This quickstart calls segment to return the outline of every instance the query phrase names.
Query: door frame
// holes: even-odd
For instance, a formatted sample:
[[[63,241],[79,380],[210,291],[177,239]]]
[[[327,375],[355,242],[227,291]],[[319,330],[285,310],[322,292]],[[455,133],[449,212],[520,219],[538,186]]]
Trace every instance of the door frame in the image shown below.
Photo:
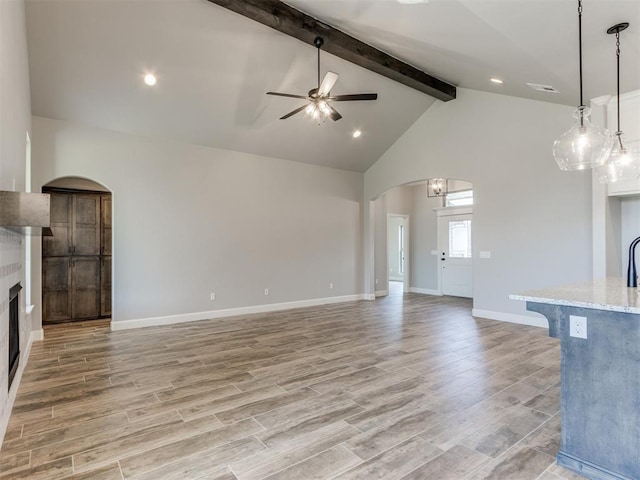
[[[446,217],[450,217],[462,215],[473,215],[473,206],[465,206],[463,207],[442,207],[434,209],[436,212],[436,220],[438,255],[439,260],[444,247],[442,244],[441,218]],[[442,269],[438,260],[437,267],[438,289],[439,295],[443,295]],[[473,252],[473,233],[471,238],[472,248]],[[472,276],[473,274],[473,267],[474,263],[472,257]]]
[[[387,293],[389,290],[389,260],[388,256],[389,250],[388,246],[389,222],[389,218],[401,218],[403,227],[403,243],[402,247],[404,254],[403,283],[403,293],[410,293],[410,257],[409,253],[410,243],[409,239],[410,237],[410,228],[409,215],[405,214],[401,214],[387,213],[386,224],[386,234],[385,241],[386,247],[385,251],[386,267],[386,275]]]
[[[52,193],[83,194],[95,196],[109,196],[112,202],[111,213],[111,254],[110,297],[110,311],[108,315],[102,315],[102,294],[101,289],[103,288],[102,273],[103,260],[105,256],[101,246],[98,256],[100,260],[98,267],[100,272],[98,304],[99,316],[95,318],[91,318],[75,320],[75,322],[89,321],[110,318],[113,323],[114,283],[114,268],[113,264],[114,252],[114,225],[113,200],[114,194],[109,188],[98,182],[87,178],[70,176],[71,177],[61,177],[51,181],[41,187],[42,193]],[[45,326],[44,317],[44,276],[43,272],[44,264],[44,241],[41,240],[37,255],[38,255],[40,262],[38,273],[40,280],[40,324]],[[104,187],[106,190],[100,190],[82,187],[50,185],[53,183],[64,179],[76,180],[76,179],[89,181],[95,184],[99,187]],[[100,216],[99,220],[102,224],[102,200],[99,198],[100,212]],[[100,232],[99,240],[100,246],[103,242],[102,232]],[[67,321],[60,322],[47,322],[47,324],[66,323]]]

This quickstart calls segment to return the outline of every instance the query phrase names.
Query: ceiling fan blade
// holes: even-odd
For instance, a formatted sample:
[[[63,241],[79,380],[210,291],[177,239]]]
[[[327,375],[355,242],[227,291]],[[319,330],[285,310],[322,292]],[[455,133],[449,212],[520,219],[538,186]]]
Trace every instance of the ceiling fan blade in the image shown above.
[[[265,94],[270,95],[286,97],[304,99],[308,99],[308,97],[304,96],[291,94],[274,92],[268,92]]]
[[[338,79],[339,75],[333,72],[327,72],[318,90],[318,96],[326,96],[328,95]]]
[[[286,119],[304,110],[308,105],[306,104],[296,109],[281,117],[279,118],[282,120]]]
[[[331,105],[327,104],[328,107],[330,111],[329,115],[330,117],[333,121],[337,121],[341,119],[343,117],[342,116],[338,111],[334,109]]]
[[[356,94],[340,95],[332,97],[328,97],[327,100],[332,101],[352,101],[373,100],[377,100],[377,93],[367,93],[365,94]]]

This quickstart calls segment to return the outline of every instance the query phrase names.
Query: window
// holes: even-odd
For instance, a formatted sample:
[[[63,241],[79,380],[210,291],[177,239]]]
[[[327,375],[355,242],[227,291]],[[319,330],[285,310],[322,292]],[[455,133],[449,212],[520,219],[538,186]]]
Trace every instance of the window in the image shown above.
[[[464,191],[454,192],[447,194],[446,199],[446,207],[469,206],[473,205],[473,190],[468,190]]]
[[[471,241],[471,220],[461,220],[459,221],[449,221],[449,258],[472,258]]]

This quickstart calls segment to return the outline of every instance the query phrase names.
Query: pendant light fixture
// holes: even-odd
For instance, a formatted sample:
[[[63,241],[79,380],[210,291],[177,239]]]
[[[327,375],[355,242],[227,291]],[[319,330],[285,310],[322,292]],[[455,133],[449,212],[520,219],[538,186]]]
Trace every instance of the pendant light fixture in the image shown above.
[[[612,147],[613,139],[607,130],[591,123],[590,118],[591,110],[583,104],[582,53],[582,0],[578,0],[579,59],[580,97],[580,104],[573,114],[575,121],[574,125],[553,143],[553,155],[558,165],[561,170],[582,170],[602,165],[607,159]]]
[[[608,159],[604,165],[597,168],[597,177],[601,183],[614,183],[627,180],[634,180],[640,176],[640,153],[629,148],[625,145],[620,125],[620,32],[624,31],[630,24],[626,22],[622,22],[611,27],[607,30],[607,34],[615,34],[616,38],[617,83],[617,131],[615,132],[613,149]]]
[[[427,180],[427,197],[445,197],[448,193],[448,180],[441,178],[435,178]]]

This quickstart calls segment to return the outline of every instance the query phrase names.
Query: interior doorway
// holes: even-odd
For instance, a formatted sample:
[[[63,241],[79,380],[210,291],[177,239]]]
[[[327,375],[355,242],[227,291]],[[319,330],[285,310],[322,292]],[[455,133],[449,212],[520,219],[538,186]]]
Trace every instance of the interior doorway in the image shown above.
[[[472,247],[472,210],[468,207],[462,208],[452,208],[438,212],[439,278],[442,295],[473,298],[473,270]]]
[[[111,317],[112,280],[111,270],[112,260],[112,196],[110,191],[101,185],[85,179],[69,177],[48,183],[41,191],[51,194],[51,223],[52,237],[43,237],[42,248],[42,306],[43,324],[91,320]]]
[[[387,257],[388,269],[387,267],[389,285],[393,282],[402,282],[402,292],[409,292],[410,287],[409,276],[409,260],[408,256],[409,248],[409,215],[387,214]]]

